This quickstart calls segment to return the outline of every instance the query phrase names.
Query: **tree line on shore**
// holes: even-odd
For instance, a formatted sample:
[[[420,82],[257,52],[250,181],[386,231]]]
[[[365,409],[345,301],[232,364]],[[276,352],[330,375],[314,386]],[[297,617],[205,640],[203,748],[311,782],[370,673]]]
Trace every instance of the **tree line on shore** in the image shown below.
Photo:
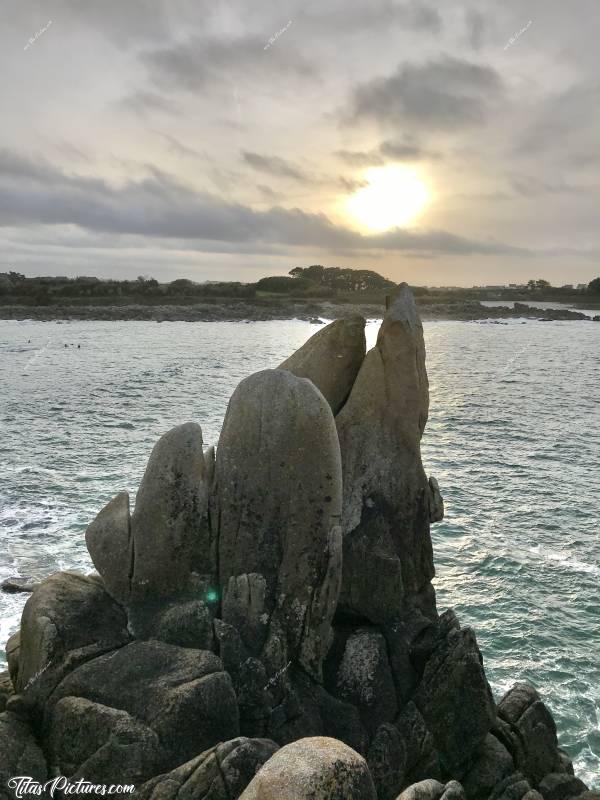
[[[87,303],[102,302],[122,303],[128,301],[150,303],[167,302],[215,302],[219,299],[235,299],[244,300],[293,297],[381,302],[398,284],[371,270],[312,265],[308,267],[295,267],[285,276],[268,276],[253,283],[231,282],[210,282],[199,283],[182,278],[162,283],[151,277],[141,276],[134,280],[101,279],[96,277],[29,277],[14,271],[0,273],[0,302],[4,304],[52,305],[60,303],[83,302]],[[593,280],[584,289],[575,289],[571,286],[554,287],[547,281],[540,279],[532,280],[521,286],[498,287],[446,288],[413,287],[414,294],[424,302],[434,302],[454,300],[507,299],[519,300],[529,298],[555,300],[582,299],[582,295],[600,299],[600,277]]]

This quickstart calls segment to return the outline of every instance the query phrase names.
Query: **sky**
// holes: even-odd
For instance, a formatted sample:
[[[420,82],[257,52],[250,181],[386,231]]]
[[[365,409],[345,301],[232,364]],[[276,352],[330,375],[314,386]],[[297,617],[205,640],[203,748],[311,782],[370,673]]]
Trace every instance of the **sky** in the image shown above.
[[[420,0],[252,0],[2,0],[0,38],[0,271],[15,270],[30,275],[96,275],[100,277],[251,281],[312,264],[373,269],[392,279],[419,285],[474,285],[520,283],[542,277],[556,285],[585,283],[600,274],[600,6],[597,0],[487,0],[428,3]]]

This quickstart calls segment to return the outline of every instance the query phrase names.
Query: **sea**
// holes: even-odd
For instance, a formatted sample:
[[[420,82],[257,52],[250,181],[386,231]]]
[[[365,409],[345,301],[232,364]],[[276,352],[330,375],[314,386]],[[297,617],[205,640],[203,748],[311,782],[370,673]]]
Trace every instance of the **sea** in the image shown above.
[[[446,504],[446,518],[432,528],[437,577],[434,581],[440,610],[454,606],[463,625],[474,627],[494,694],[498,699],[516,681],[529,680],[537,687],[556,719],[561,744],[575,761],[576,773],[592,787],[600,786],[600,324],[586,321],[548,322],[512,318],[504,321],[436,321],[424,323],[431,399],[430,415],[422,446],[426,471],[438,479]],[[84,530],[102,506],[120,490],[136,491],[153,444],[168,429],[187,420],[201,423],[206,445],[216,444],[229,397],[239,380],[256,371],[278,365],[320,327],[316,324],[292,320],[259,322],[68,322],[0,321],[0,579],[19,575],[40,578],[60,569],[93,570],[84,544]],[[0,669],[4,668],[3,642],[17,629],[26,596],[0,593]],[[371,319],[366,327],[369,345],[374,343],[379,322]]]

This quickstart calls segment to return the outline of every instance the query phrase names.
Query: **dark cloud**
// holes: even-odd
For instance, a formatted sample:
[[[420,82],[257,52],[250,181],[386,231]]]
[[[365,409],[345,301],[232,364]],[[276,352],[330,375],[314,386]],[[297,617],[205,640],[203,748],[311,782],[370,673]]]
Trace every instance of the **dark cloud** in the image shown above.
[[[427,159],[437,160],[441,157],[438,153],[423,148],[417,144],[409,142],[393,141],[388,140],[381,143],[379,151],[385,158],[400,161],[413,161]]]
[[[288,161],[279,157],[273,156],[267,156],[252,152],[245,151],[242,153],[244,161],[258,171],[278,177],[289,178],[302,183],[308,182],[309,179],[307,175]]]
[[[483,13],[474,9],[469,9],[466,13],[467,38],[470,45],[473,50],[477,51],[481,50],[485,40],[486,24],[486,18]]]
[[[323,31],[333,31],[338,35],[350,34],[370,30],[383,30],[400,29],[439,35],[443,29],[443,19],[438,10],[432,5],[418,0],[402,3],[388,1],[367,3],[362,0],[345,0],[335,3],[330,0],[315,11],[310,11],[301,15],[302,25],[309,29]]]
[[[380,166],[389,161],[417,161],[429,159],[438,161],[442,156],[438,153],[422,147],[413,140],[387,140],[380,143],[377,149],[369,151],[356,151],[342,150],[336,151],[336,155],[343,161],[353,167],[365,167]]]
[[[145,51],[140,57],[148,68],[152,83],[160,89],[183,90],[195,93],[210,87],[240,81],[246,83],[267,78],[270,83],[295,77],[310,78],[315,75],[315,68],[291,47],[274,47],[264,50],[264,38],[256,35],[249,35],[241,37],[228,39],[207,39],[200,36],[195,36],[159,49]]]
[[[149,178],[115,188],[100,180],[65,174],[59,170],[3,150],[0,154],[0,226],[55,225],[73,225],[92,232],[205,242],[222,242],[225,247],[242,251],[246,248],[283,244],[294,247],[345,248],[360,251],[370,249],[458,254],[526,254],[527,251],[500,243],[475,241],[443,231],[416,232],[398,229],[381,234],[365,235],[333,224],[325,215],[278,207],[259,212],[238,203],[228,203],[206,193],[198,192],[182,185],[157,168]]]
[[[394,74],[386,78],[375,79],[359,86],[354,90],[351,115],[354,119],[371,118],[385,124],[417,123],[436,129],[455,129],[483,122],[491,103],[502,94],[502,82],[498,73],[492,68],[447,56],[419,65],[409,64],[401,65]]]
[[[159,112],[170,115],[179,115],[181,112],[177,104],[169,98],[154,91],[146,91],[140,90],[128,95],[118,102],[117,106],[120,111],[125,110],[143,117],[154,112]]]
[[[525,133],[521,135],[514,149],[515,154],[530,156],[553,151],[559,152],[562,156],[595,157],[598,152],[598,141],[597,132],[600,125],[600,83],[595,79],[576,83],[561,93],[554,93],[547,97],[539,104],[529,109],[531,117]],[[566,139],[569,143],[569,148],[565,148]]]
[[[363,167],[378,166],[384,163],[383,159],[379,153],[375,151],[360,151],[338,150],[335,154],[343,161],[349,165],[355,167]]]
[[[566,181],[563,178],[552,180],[541,179],[530,176],[522,175],[511,177],[510,182],[515,194],[529,198],[535,198],[547,195],[574,194],[586,192],[595,187],[573,184]]]

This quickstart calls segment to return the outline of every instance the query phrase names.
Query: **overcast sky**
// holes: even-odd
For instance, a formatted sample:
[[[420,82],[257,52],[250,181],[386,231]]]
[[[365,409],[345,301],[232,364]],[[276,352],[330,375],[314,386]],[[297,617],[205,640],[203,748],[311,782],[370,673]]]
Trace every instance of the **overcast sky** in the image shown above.
[[[311,264],[372,268],[396,280],[428,285],[495,284],[545,277],[556,284],[586,282],[600,273],[600,6],[598,0],[486,0],[430,3],[413,0],[251,0],[2,0],[0,39],[0,271],[131,278],[144,273],[160,279],[249,280]],[[428,187],[432,199],[411,226],[374,233],[359,229],[345,211],[345,200],[363,185],[368,168],[401,164],[413,170]]]

